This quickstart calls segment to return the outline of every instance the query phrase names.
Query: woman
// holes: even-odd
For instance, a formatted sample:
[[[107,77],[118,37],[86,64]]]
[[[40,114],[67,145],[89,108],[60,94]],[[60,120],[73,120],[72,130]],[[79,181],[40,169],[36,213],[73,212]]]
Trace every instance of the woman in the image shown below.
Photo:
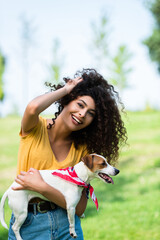
[[[51,86],[54,90],[47,94],[37,97],[28,104],[23,116],[20,135],[21,139],[18,160],[18,175],[15,181],[22,186],[14,190],[27,189],[39,192],[47,198],[50,202],[45,202],[43,207],[44,213],[38,211],[38,206],[43,205],[40,199],[32,199],[28,207],[28,216],[21,228],[21,235],[24,240],[41,240],[58,239],[62,240],[71,239],[66,211],[66,205],[64,197],[60,192],[46,184],[41,177],[37,169],[54,169],[63,168],[74,165],[79,162],[84,155],[95,152],[106,157],[109,163],[114,164],[117,162],[120,144],[127,141],[126,130],[121,118],[118,104],[119,98],[113,87],[94,69],[85,69],[81,72],[77,72],[74,79],[64,78],[66,84],[63,86]],[[84,189],[81,199],[76,208],[76,230],[79,240],[83,239],[83,235],[79,218],[85,210],[87,203],[86,191]],[[55,102],[57,102],[59,107],[54,119],[44,119],[38,115]],[[15,218],[12,214],[9,233],[9,240],[15,239],[14,234],[11,228]]]

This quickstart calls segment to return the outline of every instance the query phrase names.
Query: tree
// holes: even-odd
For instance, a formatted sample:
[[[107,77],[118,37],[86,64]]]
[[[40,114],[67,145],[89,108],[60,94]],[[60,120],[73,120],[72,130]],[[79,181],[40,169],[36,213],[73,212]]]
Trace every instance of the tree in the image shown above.
[[[22,55],[23,74],[22,81],[22,88],[23,96],[22,105],[22,109],[24,110],[29,100],[29,84],[30,86],[29,80],[30,66],[32,62],[32,58],[30,57],[30,53],[31,47],[35,46],[34,37],[36,30],[36,28],[33,19],[30,19],[25,16],[27,15],[23,15],[20,17],[21,25],[21,37]]]
[[[160,72],[160,0],[155,0],[150,4],[149,8],[154,18],[155,22],[151,36],[150,36],[142,42],[148,47],[150,59],[154,62],[156,62],[159,74]]]
[[[60,46],[61,46],[60,42],[58,38],[57,38],[53,40],[53,59],[51,64],[49,68],[50,74],[49,81],[46,82],[50,82],[52,84],[56,84],[56,85],[60,83],[61,81],[61,74],[64,63],[64,55],[61,54],[60,50]],[[45,84],[48,85],[48,83]]]
[[[100,18],[99,22],[93,22],[91,23],[91,27],[92,31],[93,39],[90,45],[90,50],[92,55],[93,55],[96,62],[97,67],[100,69],[101,69],[105,61],[105,66],[106,64],[107,59],[109,59],[109,50],[108,46],[109,38],[109,21],[107,13],[105,12],[106,13],[102,13],[102,15]]]
[[[132,55],[127,48],[128,47],[124,45],[120,45],[117,51],[117,54],[112,58],[111,65],[111,69],[110,67],[111,73],[111,79],[110,79],[112,84],[118,88],[121,95],[122,95],[123,90],[129,86],[128,83],[127,79],[128,75],[132,70],[132,68],[128,66],[128,63],[132,56]]]
[[[6,60],[1,51],[0,52],[0,100],[1,102],[4,100],[4,96],[5,94],[4,95],[3,80],[3,76],[5,69]]]
[[[110,79],[111,83],[117,87],[121,94],[123,90],[127,87],[128,87],[128,75],[132,70],[129,66],[128,68],[128,63],[132,55],[129,51],[127,47],[128,46],[123,45],[119,46],[115,55],[114,57],[109,51],[110,47],[109,46],[109,40],[111,32],[110,29],[109,23],[109,19],[106,13],[100,17],[100,19],[99,23],[92,23],[93,40],[91,45],[92,47],[92,54],[96,60],[98,68],[103,70],[105,75],[107,79],[109,75],[113,76]]]

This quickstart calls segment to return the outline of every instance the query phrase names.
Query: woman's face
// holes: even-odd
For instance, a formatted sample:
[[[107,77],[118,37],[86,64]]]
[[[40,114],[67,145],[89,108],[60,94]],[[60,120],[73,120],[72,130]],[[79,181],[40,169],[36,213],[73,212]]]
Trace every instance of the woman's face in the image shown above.
[[[61,114],[61,115],[63,118],[64,123],[68,126],[71,131],[76,131],[84,128],[88,126],[93,120],[95,116],[95,103],[93,99],[89,96],[81,96],[76,99],[72,101],[67,105],[64,108]]]

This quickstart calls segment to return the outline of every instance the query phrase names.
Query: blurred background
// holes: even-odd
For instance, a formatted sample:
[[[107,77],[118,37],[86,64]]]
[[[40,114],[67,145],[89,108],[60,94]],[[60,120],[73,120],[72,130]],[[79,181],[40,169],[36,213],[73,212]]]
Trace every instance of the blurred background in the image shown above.
[[[160,105],[159,90],[160,90],[159,69],[160,58],[159,47],[159,12],[155,13],[152,8],[153,2],[159,3],[159,1],[137,0],[106,0],[89,0],[85,1],[63,0],[33,0],[13,0],[1,1],[0,16],[0,40],[1,68],[0,92],[1,96],[0,111],[1,116],[13,113],[22,114],[27,103],[34,97],[46,91],[44,84],[47,81],[51,82],[62,81],[65,76],[73,77],[75,72],[84,68],[93,67],[95,68],[119,89],[121,96],[125,105],[128,110],[143,110],[149,107],[153,109],[159,109]]]
[[[50,82],[56,84],[63,81],[63,77],[73,78],[76,71],[85,68],[94,68],[106,78],[118,91],[126,109],[127,114],[123,116],[128,134],[128,145],[123,148],[120,155],[119,168],[121,172],[114,180],[114,186],[103,185],[96,180],[94,184],[96,194],[99,200],[100,210],[98,214],[90,200],[86,212],[86,217],[82,222],[85,240],[95,239],[130,240],[160,240],[160,206],[159,202],[160,196],[160,183],[159,179],[160,169],[160,0],[83,0],[79,1],[69,0],[13,0],[0,0],[0,198],[16,176],[16,169],[19,139],[18,133],[20,128],[21,117],[28,102],[33,98],[48,91],[45,82]],[[0,240],[6,240],[8,232],[0,224]],[[6,221],[9,225],[11,211],[6,203]],[[52,106],[42,114],[54,114],[55,108]]]

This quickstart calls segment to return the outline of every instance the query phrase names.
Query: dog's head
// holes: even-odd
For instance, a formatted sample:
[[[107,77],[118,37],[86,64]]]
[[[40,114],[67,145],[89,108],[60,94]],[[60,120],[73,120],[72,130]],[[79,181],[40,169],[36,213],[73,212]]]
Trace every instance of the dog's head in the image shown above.
[[[114,167],[109,164],[103,156],[96,154],[89,154],[82,158],[82,160],[84,163],[94,175],[95,177],[99,178],[105,182],[106,183],[114,183],[112,177],[111,179],[110,175],[113,176],[117,175],[120,171]]]

